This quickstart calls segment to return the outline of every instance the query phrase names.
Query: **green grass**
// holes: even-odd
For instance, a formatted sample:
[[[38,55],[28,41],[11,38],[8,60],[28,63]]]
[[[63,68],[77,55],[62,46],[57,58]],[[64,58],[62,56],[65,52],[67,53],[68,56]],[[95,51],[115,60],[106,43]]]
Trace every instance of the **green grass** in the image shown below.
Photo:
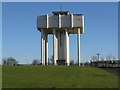
[[[2,89],[2,66],[0,64],[0,90]]]
[[[118,76],[115,75],[104,70],[97,68],[91,67],[69,66],[35,66],[29,65],[31,66],[2,66],[3,72],[2,70],[3,80],[3,88],[118,88]]]

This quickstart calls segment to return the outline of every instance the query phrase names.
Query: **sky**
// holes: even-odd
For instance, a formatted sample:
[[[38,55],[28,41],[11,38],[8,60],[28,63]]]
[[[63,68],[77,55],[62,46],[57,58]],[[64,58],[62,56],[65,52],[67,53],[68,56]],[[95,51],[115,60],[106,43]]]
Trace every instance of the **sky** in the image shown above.
[[[28,63],[28,64],[32,63],[33,58],[34,59],[41,59],[41,33],[37,30],[36,26],[37,20],[37,16],[42,15],[52,15],[52,11],[60,11],[60,6],[62,3],[62,10],[65,11],[69,11],[73,14],[83,14],[85,18],[85,30],[84,34],[81,34],[81,62],[86,62],[90,60],[92,56],[96,56],[97,52],[98,53],[102,54],[99,56],[104,57],[110,54],[115,57],[118,58],[118,3],[116,2],[83,2],[54,2],[15,2],[3,2],[2,5],[2,58],[13,57],[20,63]],[[75,34],[71,34],[70,37],[70,60],[74,60],[77,61],[77,35]],[[49,52],[48,54],[50,58],[52,54],[53,56],[53,36],[49,34],[49,40],[48,38],[49,45],[48,50],[49,48]]]
[[[0,0],[3,2],[119,2],[119,0]]]
[[[118,45],[119,45],[120,45],[120,23],[118,23]],[[118,58],[120,61],[120,47],[118,46]],[[118,4],[118,11],[120,11],[120,1]],[[120,16],[120,12],[118,12],[118,16]],[[120,17],[118,17],[118,21],[120,21]]]

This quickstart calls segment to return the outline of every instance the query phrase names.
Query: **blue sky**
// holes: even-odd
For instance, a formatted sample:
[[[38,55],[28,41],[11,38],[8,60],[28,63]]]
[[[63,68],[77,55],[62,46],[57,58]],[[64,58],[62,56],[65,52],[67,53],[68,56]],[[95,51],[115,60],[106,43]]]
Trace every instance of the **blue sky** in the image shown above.
[[[44,15],[48,14],[51,15],[53,10],[54,11],[59,11],[60,9],[60,4],[62,4],[63,8],[63,10],[68,11],[69,11],[73,14],[84,14],[85,18],[85,33],[81,35],[81,61],[84,62],[89,61],[92,56],[98,54],[96,53],[100,53],[102,57],[103,56],[110,54],[114,56],[118,57],[118,3],[116,2],[112,3],[108,2],[101,3],[95,2],[97,3],[89,2],[84,3],[82,2],[77,2],[73,3],[65,2],[58,2],[56,3],[52,2],[42,3],[44,2],[40,2],[32,3],[34,2],[13,3],[3,2],[2,11],[2,20],[3,18],[2,25],[3,23],[2,32],[2,56],[3,58],[12,57],[16,58],[19,62],[20,63],[31,63],[33,59],[40,59],[41,57],[41,33],[37,30],[36,26],[37,18],[38,15]],[[75,59],[73,60],[77,61],[77,35],[70,34],[70,59]],[[53,39],[52,35],[49,35],[49,58],[53,53]]]

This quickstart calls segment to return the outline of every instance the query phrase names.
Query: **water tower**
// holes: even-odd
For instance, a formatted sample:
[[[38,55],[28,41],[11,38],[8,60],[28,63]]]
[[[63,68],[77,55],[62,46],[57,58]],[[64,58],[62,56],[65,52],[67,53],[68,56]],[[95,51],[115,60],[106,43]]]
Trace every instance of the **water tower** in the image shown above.
[[[78,65],[80,65],[80,34],[83,34],[84,32],[84,16],[81,14],[70,14],[70,11],[56,11],[51,13],[53,13],[53,15],[42,15],[37,17],[37,27],[38,29],[41,33],[41,55],[42,65],[48,65],[48,34],[53,34],[53,59],[54,57],[53,64],[56,65],[62,64],[68,65],[70,64],[69,55],[69,34],[77,34],[78,51]]]

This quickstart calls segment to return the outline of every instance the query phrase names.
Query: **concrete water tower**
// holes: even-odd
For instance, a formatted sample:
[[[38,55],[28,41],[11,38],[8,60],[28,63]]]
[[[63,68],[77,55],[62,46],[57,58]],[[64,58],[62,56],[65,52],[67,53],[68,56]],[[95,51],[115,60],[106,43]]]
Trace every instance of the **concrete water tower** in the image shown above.
[[[53,55],[54,59],[53,61],[54,65],[64,64],[68,65],[70,64],[69,55],[69,34],[77,34],[78,51],[78,65],[80,65],[80,34],[84,33],[84,16],[81,14],[70,14],[70,12],[68,11],[55,11],[57,12],[53,12],[52,11],[53,15],[42,15],[37,17],[37,27],[38,29],[41,33],[41,55],[42,65],[48,65],[48,34],[53,34]]]

